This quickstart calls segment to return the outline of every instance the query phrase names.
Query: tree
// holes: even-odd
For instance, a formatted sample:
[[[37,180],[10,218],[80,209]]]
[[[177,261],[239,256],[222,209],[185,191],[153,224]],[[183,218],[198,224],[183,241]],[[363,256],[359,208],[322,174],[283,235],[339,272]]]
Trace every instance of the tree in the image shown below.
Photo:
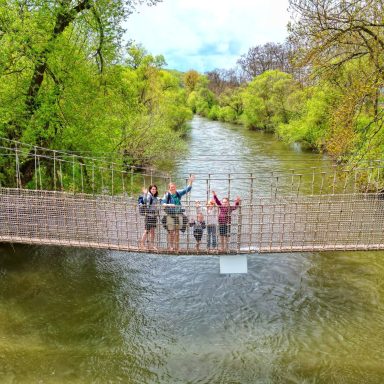
[[[334,109],[332,113],[327,142],[327,149],[335,157],[349,157],[363,148],[362,141],[377,142],[373,137],[377,138],[384,124],[384,117],[379,105],[380,90],[384,82],[384,25],[382,20],[384,11],[382,0],[355,1],[325,0],[290,0],[290,7],[293,17],[293,21],[289,27],[291,43],[296,47],[295,54],[295,64],[311,69],[312,78],[316,80],[328,81],[338,88],[342,95],[339,100],[338,108]],[[364,136],[360,132],[365,125]],[[365,122],[362,126],[361,121]]]
[[[242,81],[236,70],[237,69],[228,69],[230,70],[222,69],[217,69],[207,72],[206,74],[208,81],[208,89],[218,96],[222,93],[229,89],[233,89],[239,86]]]
[[[288,44],[270,43],[272,42],[250,48],[246,54],[243,54],[237,62],[250,80],[268,70],[277,70],[288,73],[292,73],[292,69],[289,61],[290,55],[290,48]]]
[[[290,39],[296,46],[302,48],[296,53],[300,64],[324,67],[339,67],[348,61],[367,56],[381,75],[383,71],[384,27],[382,20],[384,10],[382,0],[355,1],[335,0],[290,0],[290,6],[294,21],[289,25]]]
[[[287,102],[289,109],[293,112],[290,120],[286,123],[282,122],[277,127],[277,133],[280,138],[287,142],[301,142],[305,147],[320,151],[326,150],[326,143],[329,136],[333,110],[336,108],[341,96],[337,90],[328,83],[324,82],[316,86],[299,89],[289,95]]]
[[[240,123],[240,119],[244,109],[242,93],[243,93],[243,87],[237,87],[233,89],[228,89],[220,95],[219,101],[220,107],[217,115],[218,119],[223,121],[235,123]]]
[[[53,0],[12,1],[0,2],[0,132],[2,136],[49,148],[75,151],[89,156],[103,154],[118,164],[127,165],[153,164],[169,152],[170,136],[174,153],[183,148],[182,137],[187,129],[186,121],[192,117],[186,105],[186,95],[180,84],[180,77],[164,69],[165,61],[163,56],[151,56],[140,46],[129,45],[127,62],[124,66],[121,59],[121,36],[123,31],[119,23],[131,12],[138,1],[106,0],[95,1]],[[30,162],[22,160],[23,183],[28,181]],[[7,169],[7,164],[1,164],[0,172]],[[154,5],[157,0],[145,2]],[[54,170],[47,169],[47,175]]]
[[[63,87],[64,79],[53,71],[52,64],[55,60],[56,55],[69,48],[73,48],[85,51],[93,58],[100,74],[104,72],[106,60],[114,58],[119,45],[122,33],[121,22],[134,8],[136,1],[132,0],[102,0],[95,2],[88,0],[73,1],[69,0],[56,0],[52,1],[44,0],[21,1],[11,0],[0,5],[0,29],[1,43],[0,54],[2,64],[0,68],[0,77],[9,77],[16,78],[13,85],[15,93],[19,95],[16,115],[7,121],[6,132],[9,138],[19,139],[25,127],[29,125],[42,108],[47,107],[41,100],[46,98],[42,88],[54,88],[51,99],[51,103],[56,103]],[[148,0],[147,4],[154,4],[159,0]],[[46,121],[46,131],[50,122]],[[47,83],[52,83],[52,87],[48,87]],[[65,44],[71,40],[70,46]]]
[[[268,131],[274,131],[276,127],[279,123],[287,123],[290,118],[290,112],[287,105],[288,96],[294,91],[297,86],[291,75],[278,71],[267,71],[256,77],[253,81],[248,84],[243,93],[243,100],[244,104],[243,121],[250,129],[260,129]]]
[[[188,93],[195,91],[200,77],[200,75],[197,71],[193,70],[189,70],[191,71],[187,71],[184,75],[184,83]]]

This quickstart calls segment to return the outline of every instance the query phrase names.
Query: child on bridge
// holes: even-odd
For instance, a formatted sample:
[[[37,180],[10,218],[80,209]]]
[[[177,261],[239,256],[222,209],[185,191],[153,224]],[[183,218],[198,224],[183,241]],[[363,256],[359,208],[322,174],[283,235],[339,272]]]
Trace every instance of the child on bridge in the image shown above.
[[[238,208],[241,200],[239,196],[236,198],[234,207],[230,205],[228,197],[223,198],[221,202],[217,196],[215,191],[212,191],[213,196],[214,200],[218,206],[219,210],[218,222],[219,224],[220,246],[219,251],[228,251],[228,238],[230,237],[231,227],[231,220],[232,222],[231,216],[232,212]]]
[[[204,229],[206,228],[206,222],[205,224],[204,216],[202,212],[198,212],[197,215],[197,219],[195,220],[190,221],[189,225],[194,228],[193,230],[193,234],[196,241],[196,251],[200,251],[200,245],[202,238]]]
[[[215,249],[217,245],[217,234],[218,216],[218,212],[216,204],[214,198],[210,199],[205,207],[201,207],[200,202],[196,200],[196,206],[197,212],[202,212],[206,219],[207,237],[207,249]]]

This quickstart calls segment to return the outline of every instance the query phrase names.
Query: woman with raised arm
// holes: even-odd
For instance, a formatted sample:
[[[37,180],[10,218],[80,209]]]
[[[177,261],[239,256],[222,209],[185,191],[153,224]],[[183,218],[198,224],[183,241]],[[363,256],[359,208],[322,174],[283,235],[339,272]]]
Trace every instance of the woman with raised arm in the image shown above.
[[[187,186],[183,189],[177,190],[176,184],[172,182],[169,185],[169,190],[165,194],[161,202],[165,208],[166,214],[166,226],[168,233],[167,237],[168,245],[168,251],[179,251],[179,232],[187,223],[183,223],[184,216],[183,215],[184,210],[181,205],[181,197],[191,191],[193,182],[196,178],[192,175],[188,180]]]

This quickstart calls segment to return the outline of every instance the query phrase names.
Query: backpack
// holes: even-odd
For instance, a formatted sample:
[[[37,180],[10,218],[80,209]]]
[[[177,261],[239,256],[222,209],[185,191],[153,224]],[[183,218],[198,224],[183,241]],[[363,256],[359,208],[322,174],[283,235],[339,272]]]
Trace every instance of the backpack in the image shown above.
[[[138,206],[139,214],[144,216],[146,214],[147,208],[145,202],[144,204],[144,199],[142,195],[141,194],[138,198]]]
[[[165,207],[165,212],[170,215],[175,215],[181,213],[185,211],[185,209],[180,206],[176,206],[174,207]],[[168,191],[167,193],[166,204],[170,204],[171,200],[171,195]],[[180,201],[181,198],[180,193],[176,191],[176,195]]]
[[[150,209],[146,204],[145,205],[144,198],[141,194],[138,198],[138,206],[139,214],[143,216],[145,216],[148,212]],[[153,200],[152,196],[150,196],[149,203],[149,205],[152,205]]]
[[[166,204],[169,204],[171,201],[171,195],[168,191],[167,193]],[[181,197],[178,191],[176,191],[176,195],[180,201]]]

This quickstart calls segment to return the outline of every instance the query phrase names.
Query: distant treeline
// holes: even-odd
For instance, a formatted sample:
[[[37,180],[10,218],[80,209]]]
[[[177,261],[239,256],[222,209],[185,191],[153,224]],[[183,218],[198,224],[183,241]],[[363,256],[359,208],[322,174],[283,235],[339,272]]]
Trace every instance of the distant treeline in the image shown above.
[[[194,71],[187,73],[189,92],[188,103],[194,112],[213,119],[242,124],[249,128],[273,132],[281,139],[288,142],[299,142],[315,151],[325,151],[338,161],[346,161],[381,158],[384,149],[383,112],[384,27],[382,20],[384,13],[381,1],[370,1],[368,6],[363,2],[318,0],[314,1],[290,0],[290,7],[293,20],[289,26],[289,39],[283,44],[270,43],[250,48],[248,52],[239,58],[237,67],[229,70],[214,70],[201,75]]]

